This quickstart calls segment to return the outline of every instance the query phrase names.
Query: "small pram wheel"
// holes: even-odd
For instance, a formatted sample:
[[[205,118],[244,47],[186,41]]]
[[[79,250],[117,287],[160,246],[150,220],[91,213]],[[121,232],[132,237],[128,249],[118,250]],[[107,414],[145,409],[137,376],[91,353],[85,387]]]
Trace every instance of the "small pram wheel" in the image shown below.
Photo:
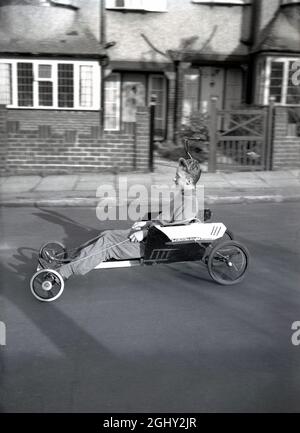
[[[207,263],[208,271],[212,279],[220,285],[232,285],[237,284],[242,281],[249,265],[250,256],[247,248],[238,242],[234,241],[226,241],[215,246],[210,252]]]
[[[49,263],[53,262],[57,263],[61,260],[63,261],[66,257],[66,247],[62,243],[54,241],[55,242],[48,242],[41,247],[39,252],[39,256],[43,259]]]
[[[49,269],[42,269],[35,273],[31,279],[30,284],[31,291],[34,297],[40,301],[45,302],[52,302],[60,297],[64,289],[64,281],[61,275],[57,271]]]

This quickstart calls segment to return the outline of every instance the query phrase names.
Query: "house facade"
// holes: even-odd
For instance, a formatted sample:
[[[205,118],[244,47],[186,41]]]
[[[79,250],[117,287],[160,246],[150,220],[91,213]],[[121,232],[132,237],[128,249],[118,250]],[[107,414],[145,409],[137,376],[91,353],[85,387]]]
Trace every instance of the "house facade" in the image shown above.
[[[245,103],[267,106],[272,96],[279,109],[277,118],[285,124],[277,145],[288,135],[292,161],[298,154],[300,93],[298,63],[300,59],[300,1],[286,0],[33,0],[2,0],[0,7],[0,113],[2,128],[2,167],[11,172],[54,172],[87,171],[120,167],[125,170],[136,169],[147,170],[148,134],[148,114],[146,108],[155,97],[155,139],[176,141],[181,126],[194,111],[210,112],[211,97],[217,97],[218,109],[232,109]]]
[[[107,41],[116,41],[115,46],[109,50],[111,74],[106,78],[106,88],[108,92],[106,96],[106,127],[117,127],[133,119],[135,100],[139,103],[149,103],[152,95],[156,95],[156,117],[155,121],[156,137],[173,140],[181,123],[194,111],[209,110],[211,96],[218,96],[218,108],[228,108],[240,104],[246,97],[246,85],[249,56],[249,43],[251,35],[251,22],[252,6],[250,1],[208,1],[194,0],[128,1],[106,0],[106,19]],[[115,101],[111,100],[110,88],[115,88]],[[114,113],[114,123],[112,123],[112,113]]]
[[[296,76],[300,59],[300,1],[291,0],[223,0],[219,1],[189,0],[106,0],[106,20],[107,40],[116,42],[115,46],[109,50],[110,65],[107,71],[105,102],[105,127],[109,129],[117,129],[134,120],[135,106],[149,103],[153,94],[156,96],[156,113],[155,126],[157,138],[175,140],[181,124],[195,111],[209,111],[211,98],[215,95],[218,99],[217,105],[219,109],[232,109],[245,103],[263,106],[269,105],[270,97],[275,97],[275,105],[300,107],[300,87],[291,82]],[[290,116],[287,134],[297,134],[295,120],[298,116]]]
[[[89,23],[90,14],[96,3],[86,0],[82,2],[75,0],[2,0],[0,7],[0,173],[55,173],[86,172],[115,169],[128,170],[136,169],[144,171],[147,167],[147,156],[144,148],[147,144],[148,128],[147,112],[140,109],[139,121],[134,134],[120,131],[110,131],[105,133],[101,127],[103,114],[103,66],[107,61],[107,55],[100,32],[94,35]],[[99,10],[94,16],[93,25],[100,27]]]

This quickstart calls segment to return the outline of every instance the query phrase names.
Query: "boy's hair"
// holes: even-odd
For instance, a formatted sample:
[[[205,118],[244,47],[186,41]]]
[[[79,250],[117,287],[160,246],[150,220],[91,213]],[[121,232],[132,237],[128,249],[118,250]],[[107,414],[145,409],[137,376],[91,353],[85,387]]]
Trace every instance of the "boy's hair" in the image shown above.
[[[179,158],[179,169],[180,169],[186,172],[192,181],[193,184],[196,185],[200,178],[202,173],[200,163],[196,160],[192,158],[187,159],[183,158]]]

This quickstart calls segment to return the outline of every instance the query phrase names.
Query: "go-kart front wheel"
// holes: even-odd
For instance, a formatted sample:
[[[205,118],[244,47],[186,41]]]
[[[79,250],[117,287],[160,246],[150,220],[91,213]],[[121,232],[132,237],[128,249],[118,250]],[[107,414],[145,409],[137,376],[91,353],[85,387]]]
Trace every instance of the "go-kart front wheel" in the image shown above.
[[[48,269],[42,269],[35,273],[31,279],[30,284],[31,291],[34,297],[40,301],[45,302],[52,302],[60,297],[64,289],[64,281],[61,275],[57,271]]]
[[[212,279],[220,285],[232,285],[240,283],[244,278],[246,272],[249,265],[250,256],[247,248],[238,242],[234,241],[226,241],[215,246],[210,252],[207,263],[208,271]]]
[[[55,242],[49,242],[45,244],[40,248],[39,255],[40,257],[49,263],[53,263],[53,262],[57,263],[66,258],[66,247],[62,243],[54,241]]]

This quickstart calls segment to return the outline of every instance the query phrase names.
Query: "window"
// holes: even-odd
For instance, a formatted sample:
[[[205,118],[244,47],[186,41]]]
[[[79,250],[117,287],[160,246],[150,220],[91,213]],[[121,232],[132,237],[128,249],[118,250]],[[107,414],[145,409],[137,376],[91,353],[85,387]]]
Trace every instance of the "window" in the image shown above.
[[[137,107],[146,105],[150,102],[152,94],[156,96],[155,119],[155,136],[158,138],[164,138],[165,134],[166,124],[167,96],[167,86],[165,76],[161,74],[156,74],[130,73],[124,72],[122,73],[113,73],[105,79],[105,130],[120,130],[121,126],[125,131],[131,131],[136,121],[136,115]]]
[[[48,107],[53,105],[53,90],[52,69],[52,65],[47,65],[41,64],[43,65],[37,65],[38,71],[38,105]]]
[[[183,120],[182,118],[183,123],[188,123],[190,116],[195,112],[199,110],[199,106],[200,84],[200,77],[199,70],[195,69],[184,75],[184,86],[183,109]]]
[[[105,81],[105,130],[120,130],[120,107],[121,89],[120,74],[114,73],[109,76]]]
[[[280,3],[282,5],[294,4],[298,3],[299,5],[300,1],[298,0],[281,0]]]
[[[267,62],[267,69],[265,81],[265,87],[264,102],[267,106],[270,97],[275,97],[275,103],[283,105],[300,105],[300,84],[298,79],[300,66],[300,59],[282,58],[275,59],[270,57]]]
[[[155,135],[164,138],[164,135],[166,123],[166,80],[164,76],[160,75],[150,75],[149,80],[149,98],[150,100],[152,95],[156,96],[155,117]]]
[[[281,103],[282,99],[282,95],[284,78],[284,63],[282,62],[273,62],[271,70],[270,84],[269,91],[270,92],[270,96],[274,97],[277,103]]]
[[[74,64],[58,64],[58,107],[67,107],[71,108],[74,104]]]
[[[167,0],[106,0],[106,9],[131,10],[140,10],[152,12],[167,12]]]
[[[17,63],[17,71],[18,93],[18,105],[22,107],[26,106],[31,107],[33,106],[33,65],[30,63]]]
[[[0,104],[6,105],[10,105],[12,101],[12,97],[11,78],[11,65],[7,63],[0,63]]]
[[[242,5],[251,4],[252,2],[252,0],[192,0],[192,3],[202,3],[206,4],[227,5],[225,4],[232,5]]]
[[[34,61],[24,60],[9,59],[0,61],[0,103],[3,103],[13,108],[27,108],[82,109],[99,110],[100,104],[100,67],[98,62],[94,61],[73,61],[33,60]]]
[[[80,66],[80,105],[83,107],[89,107],[93,105],[93,70],[92,66]]]

